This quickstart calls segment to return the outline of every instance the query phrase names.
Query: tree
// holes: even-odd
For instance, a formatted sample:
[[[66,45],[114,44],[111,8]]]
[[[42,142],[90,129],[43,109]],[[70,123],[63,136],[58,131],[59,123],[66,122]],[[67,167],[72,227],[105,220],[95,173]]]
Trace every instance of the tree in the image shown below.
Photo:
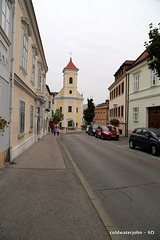
[[[88,108],[84,110],[83,114],[84,112],[84,118],[88,125],[89,124],[92,122],[95,115],[94,108],[95,110],[94,102],[93,104],[93,99],[87,99],[88,103]]]
[[[56,109],[55,114],[53,111],[52,114],[53,121],[56,125],[57,124],[64,119],[64,114],[61,114],[63,113],[59,110],[61,109]]]
[[[111,125],[114,125],[114,127],[118,127],[119,125],[119,120],[114,118],[115,119],[111,119],[110,121]]]
[[[147,60],[149,63],[149,68],[153,70],[156,70],[157,75],[160,79],[160,28],[158,29],[157,27],[153,28],[153,24],[152,23],[148,26],[150,26],[149,39],[150,39],[148,43],[146,41],[145,44],[146,50],[148,54],[147,59]],[[159,27],[160,27],[160,22],[159,25],[158,23]]]

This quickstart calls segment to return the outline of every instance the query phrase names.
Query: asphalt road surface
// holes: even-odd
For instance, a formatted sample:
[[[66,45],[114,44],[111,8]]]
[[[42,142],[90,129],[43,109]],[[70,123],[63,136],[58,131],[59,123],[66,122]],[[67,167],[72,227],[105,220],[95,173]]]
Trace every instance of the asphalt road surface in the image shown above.
[[[154,157],[149,153],[137,150],[130,150],[127,146],[123,146],[123,142],[119,143],[115,141],[103,140],[97,139],[84,133],[80,134],[67,134],[61,135],[61,141],[66,147],[94,193],[99,200],[103,209],[113,224],[113,228],[110,233],[114,240],[114,238],[125,240],[160,240],[160,157]]]

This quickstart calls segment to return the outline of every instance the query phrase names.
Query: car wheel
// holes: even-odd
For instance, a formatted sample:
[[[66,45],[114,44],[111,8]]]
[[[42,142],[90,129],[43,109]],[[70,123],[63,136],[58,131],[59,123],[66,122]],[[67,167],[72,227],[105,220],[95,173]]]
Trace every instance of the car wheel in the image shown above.
[[[151,151],[152,155],[155,155],[153,156],[157,155],[158,151],[157,146],[153,144],[151,147]]]
[[[103,141],[104,139],[104,137],[102,133],[101,138]]]
[[[133,149],[135,148],[134,142],[132,140],[129,142],[129,146],[132,150]]]

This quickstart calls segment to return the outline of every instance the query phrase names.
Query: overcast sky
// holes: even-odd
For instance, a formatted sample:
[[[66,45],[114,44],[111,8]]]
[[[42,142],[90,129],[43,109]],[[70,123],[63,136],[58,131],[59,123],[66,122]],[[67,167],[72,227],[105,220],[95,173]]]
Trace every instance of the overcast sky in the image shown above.
[[[114,74],[125,60],[135,60],[145,49],[144,42],[149,40],[148,35],[150,22],[157,28],[160,21],[160,0],[32,0],[46,57],[49,70],[47,74],[46,81],[51,91],[60,91],[63,86],[63,76],[62,69],[68,64],[70,57],[70,52],[72,52],[72,58],[73,62],[79,70],[78,75],[78,89],[79,93],[83,93],[84,99],[84,104],[87,103],[87,98],[92,97],[95,104],[104,102],[109,96],[108,88],[114,81]]]

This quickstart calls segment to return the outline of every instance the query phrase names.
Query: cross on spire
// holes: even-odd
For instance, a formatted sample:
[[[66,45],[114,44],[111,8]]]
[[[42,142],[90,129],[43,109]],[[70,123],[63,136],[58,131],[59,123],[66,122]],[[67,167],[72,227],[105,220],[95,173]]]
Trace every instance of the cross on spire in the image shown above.
[[[70,59],[72,62],[72,52],[68,53],[70,54]]]

